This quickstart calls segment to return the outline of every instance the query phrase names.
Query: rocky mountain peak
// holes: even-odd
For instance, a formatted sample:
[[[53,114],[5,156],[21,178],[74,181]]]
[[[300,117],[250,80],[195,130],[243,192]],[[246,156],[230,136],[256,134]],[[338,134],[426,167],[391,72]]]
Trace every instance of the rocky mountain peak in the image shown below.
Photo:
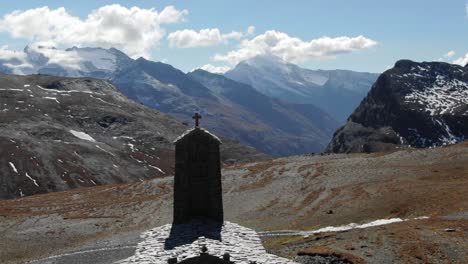
[[[258,55],[254,57],[248,59],[239,63],[241,65],[249,65],[255,67],[275,66],[284,64],[288,64],[288,63],[279,57],[271,54],[261,54],[263,55]]]
[[[468,135],[468,68],[457,65],[440,62],[425,62],[419,63],[408,60],[401,60],[396,63],[395,67],[383,73],[378,79],[367,96],[349,118],[347,124],[336,131],[334,137],[328,147],[328,151],[335,152],[359,152],[376,151],[404,146],[421,147],[430,147],[456,143],[464,140]]]

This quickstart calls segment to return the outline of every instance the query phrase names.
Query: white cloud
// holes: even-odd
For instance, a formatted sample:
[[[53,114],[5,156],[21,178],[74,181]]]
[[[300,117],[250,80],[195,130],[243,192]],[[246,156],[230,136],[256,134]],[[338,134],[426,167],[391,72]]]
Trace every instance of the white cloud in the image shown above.
[[[459,65],[464,66],[468,64],[468,53],[466,53],[464,57],[461,57],[453,61],[454,64],[458,64]]]
[[[253,35],[255,32],[255,27],[253,26],[249,26],[247,30],[247,35]]]
[[[451,58],[456,55],[456,52],[452,50],[448,52],[443,56],[446,58]]]
[[[52,41],[56,44],[70,46],[97,46],[105,48],[115,47],[124,51],[133,57],[143,56],[148,57],[152,48],[158,45],[165,34],[165,30],[161,28],[161,24],[167,24],[181,22],[188,13],[188,10],[178,10],[172,6],[167,6],[160,12],[154,9],[144,9],[137,7],[127,8],[117,4],[103,6],[94,10],[84,19],[72,15],[63,7],[52,9],[44,7],[22,11],[14,11],[4,16],[0,23],[0,32],[8,32],[15,38],[25,38],[33,42],[42,41]]]
[[[213,60],[220,61],[226,61],[233,65],[252,57],[265,54],[272,54],[288,62],[297,63],[312,59],[332,58],[337,55],[371,48],[377,45],[377,42],[364,36],[350,37],[343,36],[334,38],[326,37],[305,41],[298,38],[292,37],[282,32],[270,30],[250,40],[244,39],[240,44],[239,49],[231,51],[226,54],[216,54]]]
[[[188,10],[181,10],[183,11],[178,10],[173,6],[166,6],[160,13],[158,17],[159,23],[162,24],[171,24],[178,23],[184,21],[185,21],[185,16],[189,15],[188,14]],[[151,9],[149,9],[153,11],[155,10]]]
[[[188,29],[180,30],[170,33],[168,36],[169,43],[171,47],[186,48],[199,47],[216,45],[221,43],[226,42],[231,39],[239,39],[243,37],[243,33],[234,31],[222,35],[218,28],[208,28],[206,29],[202,29],[198,32],[194,30]]]
[[[0,61],[6,66],[12,69],[15,74],[30,74],[35,73],[38,68],[45,65],[57,64],[70,69],[79,69],[82,59],[76,51],[72,50],[68,51],[56,49],[53,42],[39,42],[28,45],[26,52],[20,51],[10,50],[6,47],[0,47]]]
[[[452,50],[448,52],[441,57],[437,59],[437,61],[442,62],[446,62],[450,59],[456,55],[456,52]]]
[[[8,63],[2,64],[5,66],[11,69],[13,73],[14,74],[16,74],[21,75],[26,73],[24,72],[29,72],[29,73],[33,71],[34,66],[30,64],[25,62],[21,62],[20,64],[16,64]]]
[[[54,43],[46,42],[40,42],[28,45],[29,53],[41,54],[48,59],[47,64],[57,64],[67,68],[78,69],[80,68],[80,63],[82,59],[76,51],[72,50],[68,51],[56,49]],[[29,57],[35,57],[30,54]]]
[[[7,46],[4,46],[0,48],[0,60],[4,60],[8,61],[16,59],[21,61],[25,60],[26,57],[24,52],[20,51],[9,50]]]
[[[210,64],[206,64],[202,66],[195,69],[193,70],[200,69],[213,73],[223,74],[224,73],[231,69],[229,66],[215,66]]]

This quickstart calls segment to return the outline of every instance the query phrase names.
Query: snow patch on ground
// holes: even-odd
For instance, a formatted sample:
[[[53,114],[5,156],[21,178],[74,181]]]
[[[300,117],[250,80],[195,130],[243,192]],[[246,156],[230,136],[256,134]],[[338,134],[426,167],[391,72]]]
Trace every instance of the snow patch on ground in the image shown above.
[[[14,163],[10,162],[9,163],[10,167],[12,168],[15,173],[18,173],[18,171]]]
[[[24,91],[24,89],[20,89],[10,88],[11,89],[4,88],[0,88],[0,91]]]
[[[147,165],[150,167],[157,170],[163,174],[165,174],[165,172],[159,168],[155,166],[151,165]]]
[[[59,105],[60,103],[57,99],[56,97],[42,97],[45,99],[51,100],[55,100]]]
[[[61,94],[78,93],[92,94],[97,95],[106,95],[102,93],[100,93],[89,91],[71,90],[60,90],[48,89],[43,87],[39,85],[36,85],[36,87],[42,90],[49,92]],[[22,89],[21,91],[23,91]]]
[[[26,171],[25,176],[31,180],[32,182],[33,180],[34,185],[38,187],[39,187],[39,186],[36,180],[33,178],[32,178]]]
[[[114,104],[106,101],[98,97],[96,97],[91,94],[90,93],[90,97],[95,99],[103,103],[114,106],[121,107],[120,105]]]
[[[126,143],[126,145],[128,145],[133,153],[134,152],[137,150],[134,145],[135,144],[130,143]]]
[[[449,127],[446,123],[442,123],[443,127],[446,134],[447,135],[441,135],[439,138],[439,140],[444,144],[442,145],[455,144],[464,140],[464,138],[462,137],[458,137],[454,135]]]
[[[426,216],[417,217],[412,219],[393,218],[387,219],[381,219],[373,221],[368,223],[362,224],[351,223],[346,225],[338,226],[330,226],[311,231],[293,230],[281,230],[273,231],[259,232],[260,236],[280,236],[301,235],[307,237],[311,235],[327,232],[339,232],[346,231],[354,229],[361,229],[378,226],[407,221],[414,220],[419,220],[426,219],[430,218]]]
[[[108,154],[112,156],[114,156],[116,155],[104,149],[98,145],[95,145],[96,147],[97,148]]]
[[[75,136],[75,137],[92,142],[96,142],[96,140],[89,135],[83,132],[73,130],[69,130],[69,132]]]

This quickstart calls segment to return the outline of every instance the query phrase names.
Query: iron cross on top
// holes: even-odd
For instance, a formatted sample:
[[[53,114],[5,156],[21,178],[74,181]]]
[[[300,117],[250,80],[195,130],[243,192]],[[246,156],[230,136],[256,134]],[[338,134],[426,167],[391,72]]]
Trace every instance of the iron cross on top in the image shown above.
[[[199,127],[199,121],[202,117],[199,113],[195,113],[195,115],[191,118],[195,120],[195,127]]]

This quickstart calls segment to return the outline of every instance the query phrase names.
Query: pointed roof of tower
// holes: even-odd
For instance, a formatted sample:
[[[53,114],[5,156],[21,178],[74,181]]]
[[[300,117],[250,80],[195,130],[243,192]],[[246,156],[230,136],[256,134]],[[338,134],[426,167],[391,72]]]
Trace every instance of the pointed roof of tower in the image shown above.
[[[222,142],[220,138],[219,138],[215,135],[207,130],[203,128],[198,127],[194,127],[186,131],[181,135],[174,140],[173,143],[176,144],[182,141],[187,138],[191,137],[193,135],[198,134],[202,134],[208,137],[209,137],[219,144],[222,144]]]

